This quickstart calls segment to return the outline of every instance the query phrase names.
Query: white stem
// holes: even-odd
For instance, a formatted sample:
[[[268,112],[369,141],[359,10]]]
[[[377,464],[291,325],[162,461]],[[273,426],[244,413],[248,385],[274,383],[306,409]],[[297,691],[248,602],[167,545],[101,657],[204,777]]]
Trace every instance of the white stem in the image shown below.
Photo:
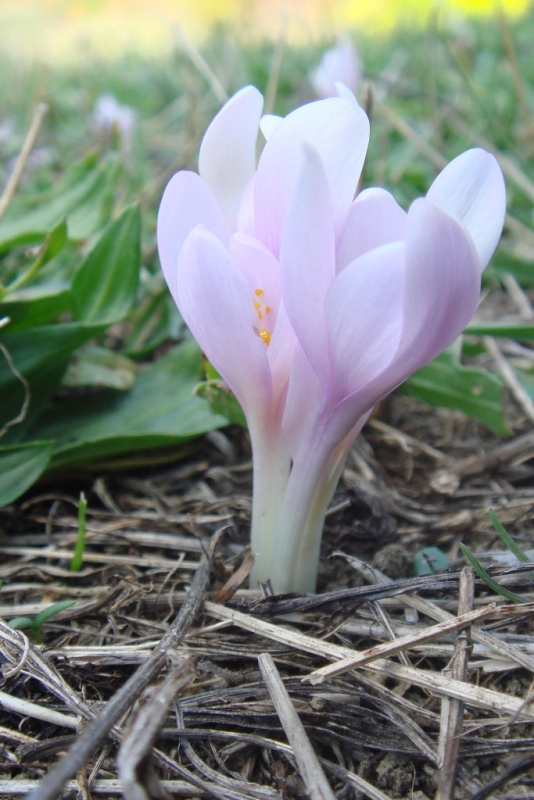
[[[264,582],[271,577],[271,565],[274,557],[275,534],[279,523],[279,516],[290,473],[290,459],[285,440],[279,427],[273,426],[270,431],[251,431],[253,458],[253,501],[251,535],[251,548],[256,557],[255,563],[250,576],[250,584],[253,588],[259,582]]]

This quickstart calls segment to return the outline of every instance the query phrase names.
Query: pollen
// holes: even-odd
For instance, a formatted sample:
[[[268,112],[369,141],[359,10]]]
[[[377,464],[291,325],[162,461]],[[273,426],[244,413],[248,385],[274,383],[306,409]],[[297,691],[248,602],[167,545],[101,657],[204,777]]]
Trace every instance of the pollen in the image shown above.
[[[270,345],[269,344],[271,340],[271,334],[268,330],[264,329],[262,329],[259,333],[260,338],[263,340],[266,345]]]
[[[255,289],[254,293],[257,297],[261,297],[264,293],[264,290],[260,288],[256,288],[258,289]]]

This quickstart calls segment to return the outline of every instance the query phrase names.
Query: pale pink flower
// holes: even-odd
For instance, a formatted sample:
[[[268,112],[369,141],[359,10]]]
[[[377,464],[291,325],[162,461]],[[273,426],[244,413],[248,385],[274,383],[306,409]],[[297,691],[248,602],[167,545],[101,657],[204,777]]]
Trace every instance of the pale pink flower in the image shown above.
[[[309,80],[317,96],[321,98],[337,96],[336,83],[342,83],[354,93],[358,90],[361,80],[361,66],[357,51],[352,41],[348,35],[342,35],[338,39],[336,44],[324,51],[323,55],[318,65],[309,73]]]
[[[184,318],[203,350],[241,403],[250,429],[254,466],[252,547],[257,556],[253,579],[271,579],[276,591],[314,591],[324,516],[350,447],[375,404],[414,372],[442,352],[463,330],[478,303],[480,276],[499,240],[506,208],[503,177],[494,157],[479,148],[465,152],[446,167],[432,185],[426,197],[415,201],[406,214],[386,190],[371,187],[354,198],[368,144],[370,123],[347,87],[338,86],[339,95],[298,108],[285,118],[265,117],[260,122],[267,141],[256,168],[255,152],[263,98],[253,86],[240,90],[221,110],[208,128],[200,149],[199,174],[183,171],[174,176],[164,192],[158,219],[158,245],[165,278]]]

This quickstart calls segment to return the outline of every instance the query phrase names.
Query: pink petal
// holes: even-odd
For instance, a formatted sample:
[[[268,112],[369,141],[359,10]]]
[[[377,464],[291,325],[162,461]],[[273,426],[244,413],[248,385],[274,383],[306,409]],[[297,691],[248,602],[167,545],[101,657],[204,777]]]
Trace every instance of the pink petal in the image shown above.
[[[478,255],[472,240],[460,223],[426,198],[415,201],[409,211],[406,241],[406,296],[404,314],[404,326],[401,348],[403,359],[409,358],[413,365],[409,374],[433,359],[454,341],[469,322],[477,306],[480,294],[480,275]]]
[[[479,257],[471,238],[461,224],[427,199],[418,199],[409,211],[405,249],[405,280],[402,335],[398,351],[384,370],[355,392],[342,399],[332,414],[328,427],[328,435],[333,442],[341,441],[364,414],[414,372],[431,361],[455,340],[469,321],[477,305],[480,291]],[[347,267],[336,279],[337,283],[351,267]]]
[[[291,456],[294,459],[303,441],[304,435],[320,413],[325,396],[317,376],[303,350],[301,346],[297,343],[295,347],[283,417],[283,429]]]
[[[316,148],[322,161],[330,189],[338,234],[342,232],[357,185],[365,157],[369,138],[369,121],[355,99],[337,97],[307,104],[299,108],[280,121],[271,133],[260,158],[255,188],[256,228],[258,237],[278,256],[283,224],[294,191],[300,166],[300,151],[303,143],[308,142]]]
[[[335,236],[333,212],[329,187],[320,157],[316,150],[309,145],[303,145],[300,159],[302,164],[292,201],[288,210],[283,232],[280,259],[283,297],[290,321],[309,361],[323,383],[329,381],[330,367],[324,306],[325,297],[335,276]]]
[[[280,281],[280,270],[278,262],[267,248],[260,242],[248,235],[239,233],[234,235],[230,241],[230,250],[249,287],[249,296],[254,299],[257,316],[256,325],[260,327],[267,327],[271,333],[275,326],[279,309],[281,292]]]
[[[239,91],[223,106],[206,131],[201,146],[199,156],[199,174],[211,187],[217,200],[224,211],[230,223],[234,228],[242,195],[255,170],[256,162],[256,146],[263,100],[258,90],[252,86],[247,86]]]
[[[263,115],[260,121],[260,128],[263,135],[267,141],[279,124],[283,119],[281,116],[272,114]]]
[[[332,391],[338,399],[359,390],[387,368],[397,352],[401,336],[403,319],[404,275],[404,243],[398,242],[369,251],[345,268],[336,278],[326,298],[326,315],[330,337],[333,365]]]
[[[481,270],[485,268],[496,247],[502,231],[506,208],[506,195],[504,181],[501,170],[495,158],[489,153],[481,149],[471,149],[454,159],[438,176],[430,188],[426,197],[461,222],[468,230],[476,246],[480,258]]]
[[[344,234],[337,251],[336,260],[338,272],[364,253],[387,243],[404,240],[407,216],[403,209],[398,205],[390,193],[380,188],[369,188],[359,194],[351,207],[347,221]]]
[[[267,415],[272,391],[267,356],[267,347],[255,331],[257,321],[249,286],[230,253],[213,234],[201,227],[196,227],[187,239],[180,253],[178,268],[177,295],[179,308],[193,335],[208,358],[225,380],[240,402],[250,424]]]
[[[194,227],[201,224],[213,232],[223,243],[227,243],[232,233],[209,187],[196,173],[182,171],[173,176],[164,192],[158,214],[157,225],[157,237],[160,262],[169,288],[176,302],[177,298],[176,274],[179,254],[185,240]]]

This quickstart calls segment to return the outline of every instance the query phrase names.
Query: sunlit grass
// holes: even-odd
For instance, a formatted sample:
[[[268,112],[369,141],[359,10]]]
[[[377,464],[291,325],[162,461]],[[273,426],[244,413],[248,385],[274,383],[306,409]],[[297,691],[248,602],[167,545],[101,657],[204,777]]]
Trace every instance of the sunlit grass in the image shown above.
[[[204,39],[214,23],[228,24],[240,37],[263,36],[277,37],[283,26],[288,40],[303,42],[332,37],[343,28],[368,30],[375,34],[391,30],[396,24],[421,25],[438,12],[441,17],[467,14],[492,15],[497,7],[495,0],[383,0],[362,3],[357,0],[232,0],[224,3],[218,0],[153,0],[149,3],[144,0],[2,0],[0,11],[1,48],[11,55],[54,62],[79,62],[90,53],[112,57],[130,51],[143,55],[164,55],[175,45],[177,25],[189,37],[197,41]],[[501,0],[499,7],[511,15],[521,14],[530,5],[529,0]]]

